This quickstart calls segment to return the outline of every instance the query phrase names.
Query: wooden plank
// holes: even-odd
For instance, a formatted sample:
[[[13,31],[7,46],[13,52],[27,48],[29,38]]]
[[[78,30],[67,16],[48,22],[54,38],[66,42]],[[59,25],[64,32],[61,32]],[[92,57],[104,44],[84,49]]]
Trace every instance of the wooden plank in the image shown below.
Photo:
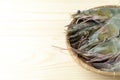
[[[109,77],[99,75],[91,72],[84,69],[72,59],[72,57],[68,52],[67,50],[63,50],[52,46],[56,46],[67,49],[66,48],[65,33],[65,28],[64,26],[68,24],[71,20],[71,19],[70,15],[74,13],[78,10],[82,10],[91,8],[97,6],[111,4],[118,4],[120,0],[109,1],[111,0],[57,0],[5,0],[1,0],[0,3],[0,80],[97,80],[119,80],[119,78]]]

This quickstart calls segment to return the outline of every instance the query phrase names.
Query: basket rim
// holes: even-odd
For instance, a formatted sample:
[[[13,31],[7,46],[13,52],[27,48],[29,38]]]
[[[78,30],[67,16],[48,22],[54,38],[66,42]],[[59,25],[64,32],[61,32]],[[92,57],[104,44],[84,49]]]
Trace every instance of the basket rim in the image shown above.
[[[102,5],[104,6],[100,6],[92,8],[90,9],[102,8],[120,8],[120,5]]]
[[[66,35],[66,40],[67,48],[71,55],[76,61],[77,63],[81,65],[81,66],[87,70],[94,72],[98,74],[105,75],[106,76],[119,77],[120,77],[120,72],[113,72],[103,71],[95,68],[86,63],[80,58],[78,58],[77,54],[74,52],[70,46],[70,42],[69,42],[67,34]],[[102,5],[104,6],[100,6],[92,8],[90,9],[104,8],[102,7],[109,8],[120,8],[120,6],[118,5]]]

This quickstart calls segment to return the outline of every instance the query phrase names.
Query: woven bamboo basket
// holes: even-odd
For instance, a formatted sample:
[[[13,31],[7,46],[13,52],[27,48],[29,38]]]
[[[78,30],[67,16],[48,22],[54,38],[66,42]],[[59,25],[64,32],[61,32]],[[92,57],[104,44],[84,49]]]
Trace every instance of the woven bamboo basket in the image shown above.
[[[70,43],[68,39],[68,37],[66,34],[66,39],[67,47],[71,55],[78,64],[79,64],[84,68],[88,70],[96,73],[99,74],[107,76],[118,77],[120,77],[120,72],[112,72],[104,71],[97,69],[93,67],[89,64],[85,62],[85,61],[82,57],[78,57],[77,55],[72,49],[70,45]],[[101,6],[93,8],[91,9],[102,8],[104,7],[109,8],[120,8],[120,6],[112,5],[104,5],[106,6]]]

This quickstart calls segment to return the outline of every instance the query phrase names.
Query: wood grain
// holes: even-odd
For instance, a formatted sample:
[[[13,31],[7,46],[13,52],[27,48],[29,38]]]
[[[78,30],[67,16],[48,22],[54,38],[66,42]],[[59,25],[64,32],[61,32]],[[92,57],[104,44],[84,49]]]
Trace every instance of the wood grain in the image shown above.
[[[88,9],[96,6],[107,5],[115,5],[119,3],[119,0],[109,1],[111,0],[99,0],[101,1],[95,0],[65,0],[33,0],[1,0],[0,3],[0,64],[0,80],[84,80],[102,80],[119,80],[119,78],[109,77],[99,75],[91,72],[84,69],[72,59],[71,55],[69,54],[67,50],[63,50],[58,48],[52,47],[54,45],[62,48],[66,48],[65,33],[65,28],[64,26],[68,24],[71,20],[71,19],[70,15],[80,9],[81,10]]]

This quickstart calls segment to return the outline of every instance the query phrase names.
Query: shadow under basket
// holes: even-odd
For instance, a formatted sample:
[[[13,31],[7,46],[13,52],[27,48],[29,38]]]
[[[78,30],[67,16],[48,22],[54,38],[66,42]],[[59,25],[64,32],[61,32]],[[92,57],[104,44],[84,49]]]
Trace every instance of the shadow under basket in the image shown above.
[[[68,50],[73,58],[74,58],[74,60],[84,68],[88,70],[96,73],[99,74],[107,76],[116,77],[120,77],[120,72],[112,72],[104,71],[97,69],[93,67],[89,64],[85,62],[85,61],[82,57],[78,57],[78,56],[72,49],[70,43],[68,39],[68,37],[66,34],[66,42]],[[93,8],[91,9],[101,8],[105,8],[103,7],[108,8],[120,8],[120,6],[114,5],[104,5],[106,6],[101,6]]]

